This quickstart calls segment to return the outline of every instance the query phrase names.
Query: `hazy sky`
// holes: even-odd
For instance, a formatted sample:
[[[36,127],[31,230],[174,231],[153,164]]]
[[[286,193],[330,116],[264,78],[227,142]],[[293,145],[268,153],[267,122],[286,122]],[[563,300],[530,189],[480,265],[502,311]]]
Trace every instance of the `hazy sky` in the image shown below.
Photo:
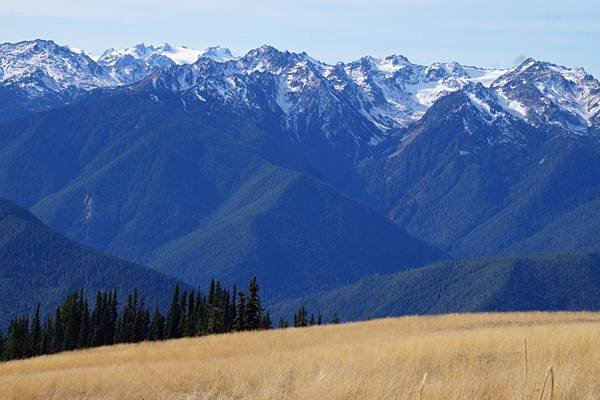
[[[414,62],[457,61],[466,64],[492,67],[512,65],[527,56],[569,66],[582,66],[600,78],[600,0],[501,0],[259,0],[168,0],[1,0],[0,5],[0,42],[46,37],[96,54],[109,47],[122,48],[141,42],[148,44],[166,42],[200,48],[218,44],[231,48],[238,55],[263,44],[294,51],[307,51],[310,55],[328,62],[347,61],[368,54],[376,56],[403,54]]]

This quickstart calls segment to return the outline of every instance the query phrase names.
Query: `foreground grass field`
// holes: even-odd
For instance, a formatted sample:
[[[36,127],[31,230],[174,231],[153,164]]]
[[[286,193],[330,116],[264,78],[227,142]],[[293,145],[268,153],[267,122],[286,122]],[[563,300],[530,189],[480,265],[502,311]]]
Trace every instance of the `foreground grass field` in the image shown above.
[[[0,398],[6,399],[293,399],[539,399],[549,366],[554,371],[554,387],[548,375],[544,398],[565,399],[600,399],[600,313],[523,313],[519,314],[482,314],[400,318],[331,326],[215,336],[166,342],[116,346],[0,364]]]

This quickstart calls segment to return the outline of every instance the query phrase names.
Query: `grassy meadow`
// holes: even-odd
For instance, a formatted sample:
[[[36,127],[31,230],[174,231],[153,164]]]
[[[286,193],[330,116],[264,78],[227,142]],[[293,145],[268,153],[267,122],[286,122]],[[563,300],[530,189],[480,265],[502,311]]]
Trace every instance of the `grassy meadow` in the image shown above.
[[[0,364],[0,398],[8,400],[49,399],[139,399],[150,400],[187,399],[520,399],[540,399],[545,380],[544,399],[600,399],[600,313],[514,313],[510,314],[472,314],[384,319],[366,322],[306,328],[232,334],[131,345],[122,345],[61,354]]]

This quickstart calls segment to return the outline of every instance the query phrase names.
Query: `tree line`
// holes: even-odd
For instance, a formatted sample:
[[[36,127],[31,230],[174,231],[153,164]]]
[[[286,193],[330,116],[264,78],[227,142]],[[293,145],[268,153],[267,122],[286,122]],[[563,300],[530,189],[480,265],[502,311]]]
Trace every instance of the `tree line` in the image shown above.
[[[212,280],[206,295],[199,291],[182,291],[178,283],[175,287],[169,307],[165,315],[157,306],[151,312],[136,289],[131,292],[120,309],[116,290],[97,291],[93,308],[88,304],[88,300],[83,290],[68,295],[62,304],[42,321],[39,303],[35,308],[32,319],[22,316],[16,317],[10,322],[6,338],[0,333],[0,361],[20,359],[65,351],[123,343],[135,343],[145,341],[154,341],[241,331],[273,329],[269,311],[264,309],[261,302],[258,283],[255,277],[249,281],[247,291],[241,291],[234,287],[232,291],[223,288],[219,281]],[[302,305],[294,317],[293,327],[301,327],[322,324],[322,315],[309,315]],[[288,321],[280,319],[279,328],[288,328]],[[335,314],[331,323],[340,322]]]

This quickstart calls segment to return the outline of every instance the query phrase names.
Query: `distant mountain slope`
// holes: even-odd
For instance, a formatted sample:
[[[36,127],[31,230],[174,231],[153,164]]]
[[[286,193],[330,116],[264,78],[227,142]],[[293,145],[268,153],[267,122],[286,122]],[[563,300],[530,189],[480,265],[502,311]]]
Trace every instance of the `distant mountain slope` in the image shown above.
[[[479,259],[466,261],[444,261],[390,275],[380,275],[368,277],[354,284],[271,307],[273,314],[291,316],[302,303],[311,311],[324,313],[327,317],[336,311],[345,320],[356,320],[390,316],[421,314],[435,314],[459,312],[506,311],[525,311],[542,310],[549,311],[600,310],[600,253],[588,254],[577,254],[524,258]]]
[[[600,197],[600,146],[594,134],[577,134],[559,127],[552,131],[534,127],[521,118],[506,111],[490,89],[476,86],[446,96],[434,104],[420,121],[400,133],[396,141],[388,142],[387,156],[364,161],[360,167],[368,186],[366,190],[374,196],[372,202],[381,212],[389,212],[392,218],[413,235],[442,247],[455,257],[462,257],[535,254],[541,252],[600,251],[600,227],[597,223],[597,209],[593,206]]]
[[[20,313],[30,315],[36,303],[40,303],[45,311],[51,310],[71,292],[83,288],[88,295],[94,295],[96,290],[116,288],[121,296],[135,287],[147,298],[147,304],[165,306],[169,301],[176,280],[153,270],[118,258],[99,253],[91,248],[72,241],[44,225],[29,212],[9,201],[0,198],[0,327],[5,326],[9,319]]]
[[[438,259],[443,256],[439,251],[409,236],[390,221],[369,208],[338,193],[326,185],[297,173],[271,166],[265,166],[244,185],[196,230],[159,248],[149,263],[156,268],[195,283],[209,280],[212,275],[218,276],[226,282],[243,282],[254,274],[258,276],[264,287],[265,298],[271,301],[334,287],[357,280],[374,270],[392,272],[422,264],[428,259]]]
[[[261,144],[267,140],[274,140],[258,123],[246,118],[214,120],[211,109],[188,110],[181,104],[181,97],[169,92],[125,91],[91,94],[78,103],[0,126],[0,194],[25,204],[46,223],[73,238],[111,253],[152,266],[194,284],[206,283],[213,276],[229,284],[245,284],[249,275],[256,274],[265,289],[264,297],[276,299],[349,283],[372,273],[385,273],[425,264],[442,257],[442,252],[407,235],[393,223],[370,208],[301,173],[274,164],[264,155],[268,150],[272,155],[277,147]]]

